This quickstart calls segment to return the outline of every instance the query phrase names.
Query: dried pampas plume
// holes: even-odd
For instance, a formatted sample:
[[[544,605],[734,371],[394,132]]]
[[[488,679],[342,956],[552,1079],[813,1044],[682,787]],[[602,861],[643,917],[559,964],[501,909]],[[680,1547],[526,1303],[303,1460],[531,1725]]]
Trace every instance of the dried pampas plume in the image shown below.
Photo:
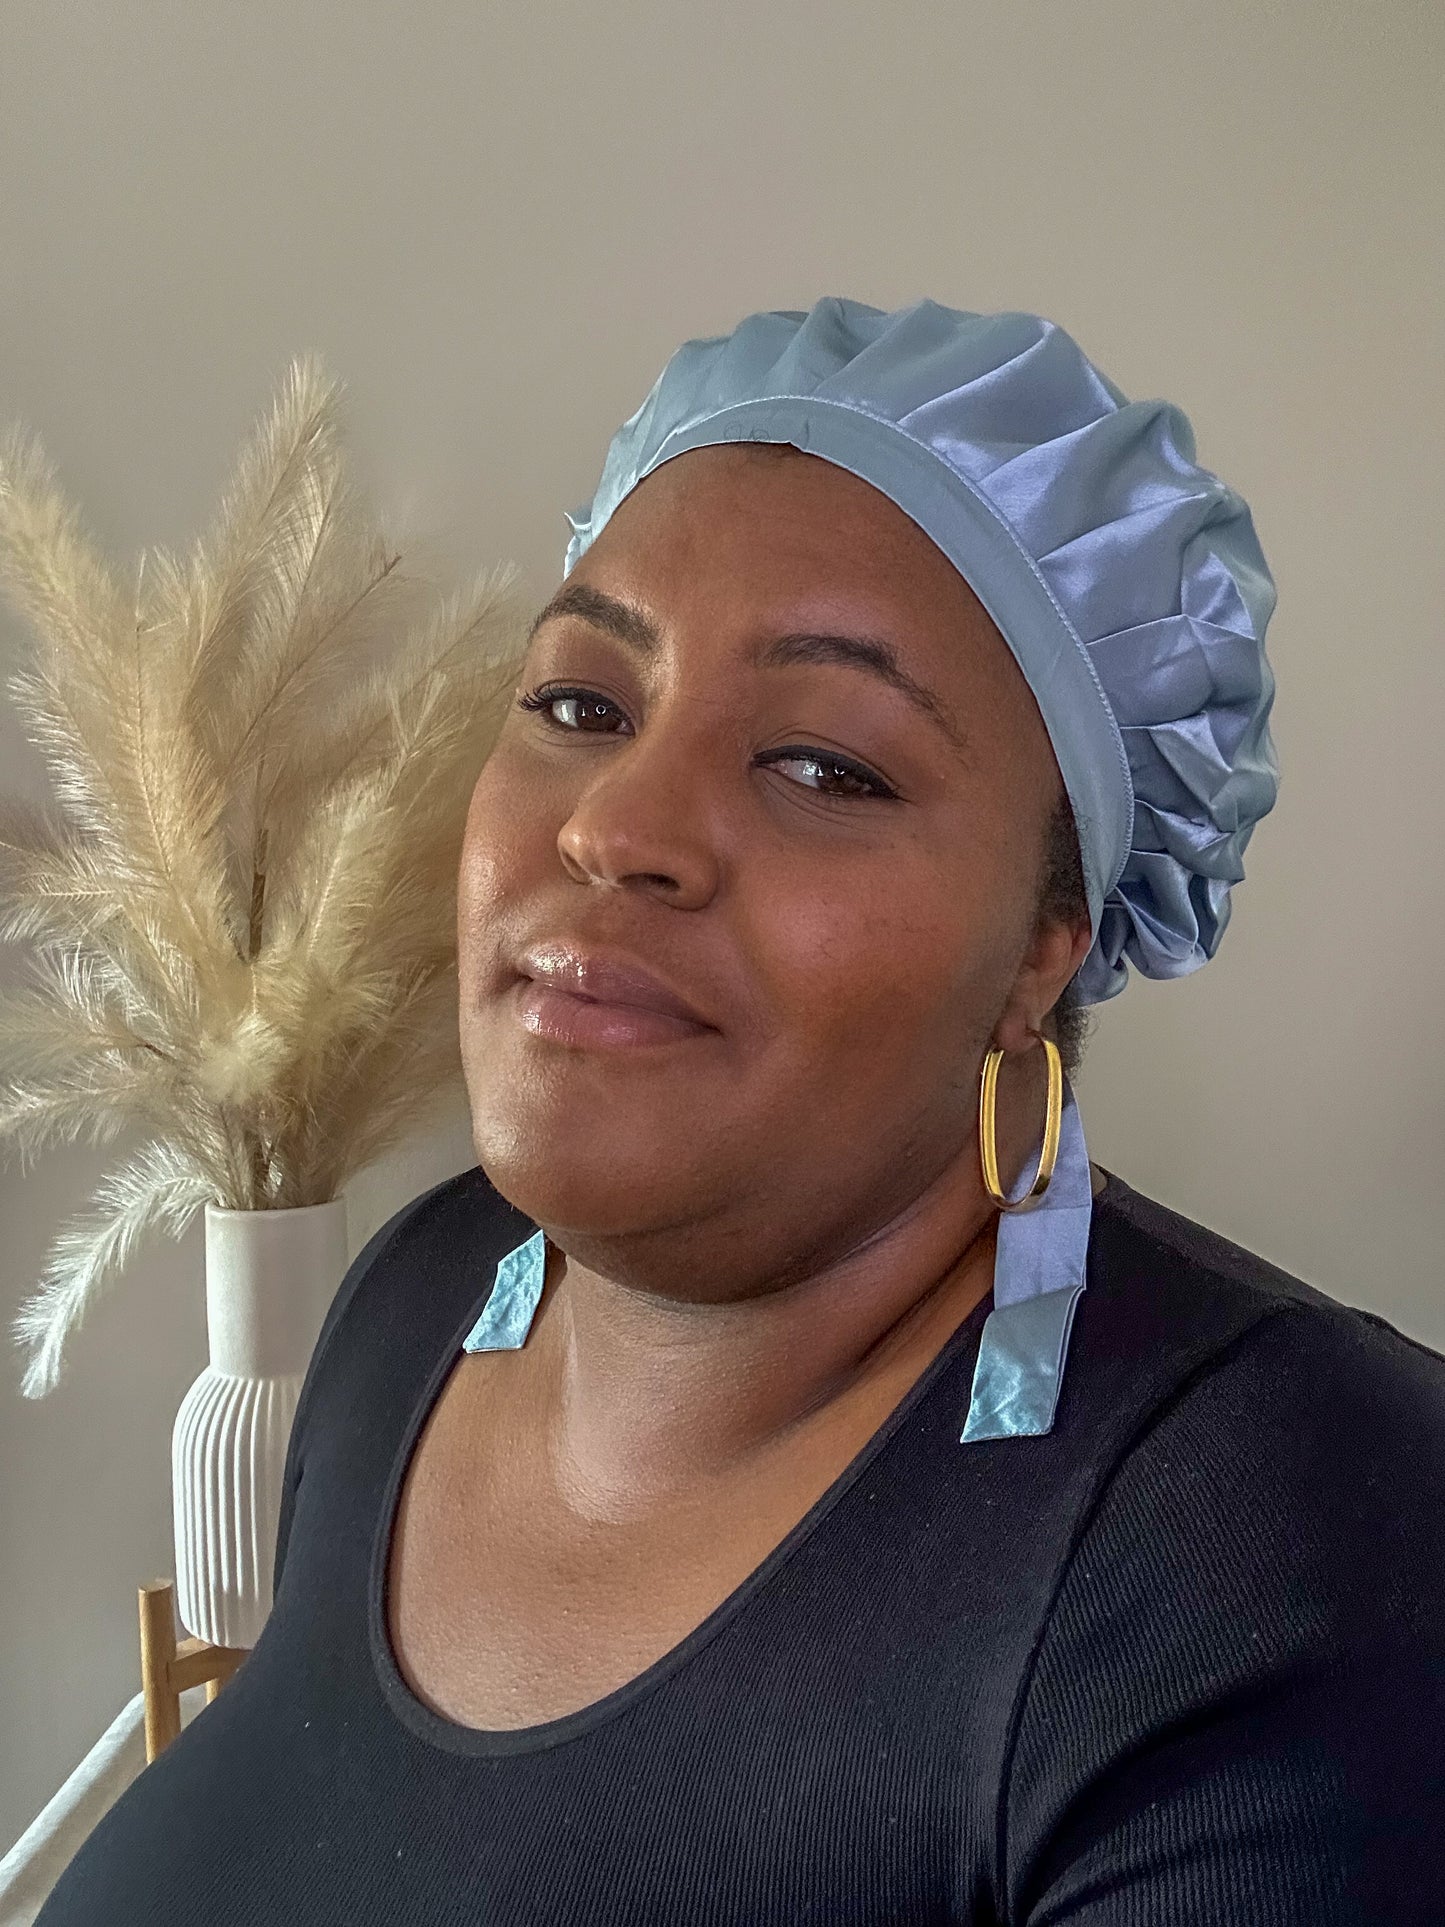
[[[270,412],[244,450],[213,525],[187,559],[151,549],[125,584],[87,542],[36,439],[15,428],[0,443],[0,587],[26,620],[28,659],[6,685],[52,773],[53,810],[0,803],[0,941],[27,943],[31,985],[0,1002],[0,1127],[30,1159],[55,1141],[105,1142],[138,1125],[148,1141],[103,1180],[94,1212],[56,1237],[43,1283],[16,1316],[14,1338],[32,1352],[21,1390],[40,1398],[59,1382],[63,1345],[145,1232],[159,1225],[179,1237],[197,1208],[275,1209],[323,1203],[420,1120],[461,1073],[456,978],[456,880],[469,797],[506,715],[524,648],[509,562],[448,596],[402,570],[348,473],[337,428],[340,386],[308,355],[293,361]]]

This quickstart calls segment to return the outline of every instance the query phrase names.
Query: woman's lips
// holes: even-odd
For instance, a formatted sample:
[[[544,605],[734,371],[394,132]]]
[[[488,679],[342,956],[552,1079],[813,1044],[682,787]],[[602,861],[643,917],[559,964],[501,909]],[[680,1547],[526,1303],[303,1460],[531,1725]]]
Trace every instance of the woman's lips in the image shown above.
[[[528,977],[520,977],[513,988],[519,1020],[528,1032],[545,1040],[581,1048],[619,1048],[674,1043],[707,1035],[712,1027],[659,1010],[589,998]]]

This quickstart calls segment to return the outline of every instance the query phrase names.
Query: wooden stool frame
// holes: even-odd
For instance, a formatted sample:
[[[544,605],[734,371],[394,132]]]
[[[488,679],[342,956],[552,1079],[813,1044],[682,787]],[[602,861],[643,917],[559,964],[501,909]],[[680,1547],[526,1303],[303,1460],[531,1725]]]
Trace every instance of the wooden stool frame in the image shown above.
[[[158,1579],[139,1587],[140,1639],[147,1765],[181,1732],[180,1694],[198,1684],[206,1685],[206,1700],[209,1704],[240,1665],[248,1650],[217,1646],[195,1636],[177,1642],[173,1580]]]

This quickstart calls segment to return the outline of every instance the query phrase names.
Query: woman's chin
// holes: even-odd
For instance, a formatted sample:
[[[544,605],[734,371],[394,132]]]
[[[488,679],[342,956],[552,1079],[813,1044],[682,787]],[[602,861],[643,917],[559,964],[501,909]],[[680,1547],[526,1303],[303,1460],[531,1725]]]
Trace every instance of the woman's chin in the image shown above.
[[[698,1198],[703,1175],[695,1165],[695,1135],[653,1113],[632,1119],[618,1105],[606,1114],[588,1114],[580,1107],[559,1112],[537,1103],[499,1101],[494,1090],[486,1104],[472,1107],[472,1142],[478,1161],[496,1192],[539,1225],[572,1226],[601,1234],[631,1230],[653,1218],[674,1218],[688,1198]]]

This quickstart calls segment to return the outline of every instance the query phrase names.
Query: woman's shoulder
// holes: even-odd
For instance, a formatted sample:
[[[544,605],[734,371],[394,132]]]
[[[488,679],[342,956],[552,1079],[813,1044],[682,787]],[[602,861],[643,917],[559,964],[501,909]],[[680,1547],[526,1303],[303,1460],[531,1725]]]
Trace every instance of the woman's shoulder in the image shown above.
[[[1445,1899],[1442,1868],[1431,1860],[1425,1886],[1413,1891],[1403,1865],[1415,1845],[1428,1857],[1445,1813],[1445,1357],[1375,1314],[1344,1303],[1114,1179],[1096,1201],[1097,1221],[1063,1397],[1073,1397],[1080,1441],[1103,1437],[1069,1546],[1047,1598],[1016,1732],[1011,1809],[1019,1865],[1049,1865],[1062,1894],[1106,1857],[1120,1888],[1151,1896],[1138,1918],[1181,1918],[1192,1912],[1192,1870],[1208,1866],[1221,1918],[1277,1919],[1260,1899],[1310,1896],[1310,1920],[1437,1919]],[[1098,1830],[1069,1831],[1086,1786]]]
[[[1359,1397],[1419,1403],[1424,1417],[1445,1421],[1445,1354],[1376,1313],[1338,1298],[1176,1210],[1139,1192],[1111,1172],[1095,1203],[1086,1297],[1115,1334],[1124,1329],[1140,1342],[1167,1334],[1185,1341],[1196,1334],[1203,1353],[1218,1352],[1215,1369],[1248,1372],[1250,1355],[1284,1346],[1300,1363],[1275,1386],[1276,1405],[1282,1412],[1296,1396],[1318,1409],[1320,1372],[1357,1381]]]
[[[1144,1270],[1163,1283],[1172,1275],[1188,1273],[1192,1291],[1207,1279],[1225,1291],[1273,1303],[1292,1302],[1311,1305],[1321,1310],[1352,1311],[1352,1307],[1204,1224],[1135,1189],[1115,1173],[1104,1170],[1105,1184],[1094,1205],[1094,1236],[1105,1248],[1110,1269],[1127,1271]]]
[[[477,1276],[477,1262],[501,1239],[497,1257],[526,1233],[522,1216],[497,1193],[479,1166],[471,1166],[422,1190],[386,1216],[362,1244],[339,1283],[326,1313],[312,1356],[313,1367],[320,1363],[342,1326],[382,1312],[399,1272],[424,1262],[435,1288],[450,1274],[465,1274],[469,1282]]]
[[[1280,1610],[1301,1600],[1354,1623],[1412,1613],[1411,1600],[1427,1597],[1445,1625],[1445,1356],[1375,1313],[1343,1302],[1113,1177],[1097,1202],[1087,1287],[1080,1301],[1060,1411],[1077,1426],[1075,1455],[1087,1462],[1089,1496],[1076,1524],[1075,1551],[1093,1573],[1105,1547],[1114,1570],[1123,1544],[1139,1582],[1138,1607],[1206,1592]]]
[[[365,1393],[369,1379],[379,1372],[389,1379],[430,1371],[458,1320],[490,1287],[498,1260],[534,1229],[529,1221],[497,1192],[479,1166],[472,1166],[424,1189],[386,1216],[352,1258],[332,1297],[310,1357],[292,1427],[286,1474],[287,1491],[294,1485],[310,1431],[348,1412]]]
[[[1433,1562],[1437,1606],[1445,1607],[1445,1355],[1373,1312],[1348,1304],[1112,1177],[1097,1203],[1097,1243],[1091,1243],[1089,1287],[1082,1303],[1094,1298],[1093,1345],[1134,1356],[1151,1345],[1174,1351],[1175,1360],[1118,1441],[1109,1479],[1157,1512],[1162,1536],[1176,1529],[1198,1554],[1217,1525],[1216,1555],[1227,1539],[1239,1556],[1253,1543],[1263,1564],[1337,1590],[1362,1556],[1389,1561],[1397,1578],[1412,1564]],[[1377,1567],[1369,1585],[1391,1583]]]

